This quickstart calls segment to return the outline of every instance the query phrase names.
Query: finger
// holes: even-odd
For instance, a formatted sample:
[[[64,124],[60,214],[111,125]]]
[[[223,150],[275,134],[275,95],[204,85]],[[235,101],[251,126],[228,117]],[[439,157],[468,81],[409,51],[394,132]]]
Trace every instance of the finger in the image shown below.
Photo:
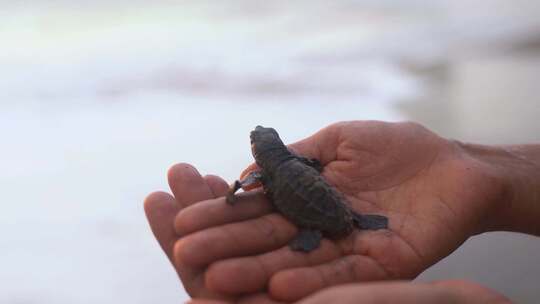
[[[243,297],[235,301],[235,303],[240,304],[278,304],[284,302],[278,302],[270,298],[268,294],[260,293],[261,294],[256,294]],[[189,304],[226,304],[231,302],[218,301],[214,300],[202,299],[194,299],[186,303]]]
[[[185,303],[188,304],[228,304],[231,302],[213,300],[203,299],[193,299]]]
[[[217,260],[234,257],[256,254],[276,249],[287,243],[296,233],[296,228],[284,218],[276,213],[272,213],[259,218],[231,224],[211,228],[188,235],[176,242],[174,249],[175,255],[175,261],[184,265],[189,265],[192,267],[197,267],[207,265]]]
[[[209,228],[260,217],[271,212],[272,208],[270,202],[266,199],[262,193],[249,192],[251,193],[243,193],[237,196],[236,203],[232,206],[226,203],[224,197],[204,201],[185,208],[177,214],[174,223],[175,231],[180,235],[186,235],[198,231]]]
[[[192,205],[197,202],[209,199],[214,198],[213,192],[207,182],[194,167],[188,164],[182,163],[171,167],[168,172],[168,181],[171,189],[175,197],[176,206],[178,210],[186,206]],[[205,279],[201,276],[202,270],[183,265],[174,259],[175,253],[175,247],[178,242],[177,237],[170,254],[172,260],[187,292],[191,295],[196,295],[215,298],[220,296],[209,293],[206,291],[202,284]],[[167,223],[174,232],[174,216],[173,219]]]
[[[460,303],[510,304],[511,302],[503,296],[493,291],[486,288],[478,289],[478,285],[465,282],[460,282],[461,287],[457,288],[452,284],[445,286],[447,284],[432,284],[408,282],[376,282],[378,283],[355,284],[344,285],[326,289],[308,297],[299,303],[304,304],[322,304],[335,302],[336,298],[342,303],[358,303],[358,299],[362,299],[362,303],[370,304],[381,303],[426,304],[437,303],[443,304]]]
[[[282,303],[284,302],[279,302],[275,300],[270,298],[268,294],[264,293],[258,293],[260,294],[255,294],[246,296],[241,298],[236,302],[239,304],[277,304]]]
[[[171,167],[168,172],[168,181],[177,203],[181,208],[203,200],[214,198],[213,192],[206,181],[194,167],[189,164],[181,163]]]
[[[171,262],[175,267],[184,284],[185,289],[191,294],[196,294],[200,296],[218,298],[220,296],[207,291],[202,288],[205,279],[200,275],[202,271],[185,267],[178,265],[174,262],[174,244],[179,238],[173,228],[174,218],[178,209],[175,199],[170,194],[162,192],[156,192],[149,195],[146,199],[144,205],[146,214],[152,230],[161,247],[168,257]]]
[[[174,243],[178,238],[172,226],[175,217],[178,210],[174,197],[167,193],[163,192],[154,192],[147,197],[144,202],[144,208],[148,222],[154,235],[161,247],[168,257],[172,263],[173,249]]]
[[[386,303],[420,304],[437,303],[443,304],[448,303],[481,303],[479,302],[461,302],[453,295],[435,288],[431,288],[425,284],[412,283],[408,282],[382,282],[377,283],[355,284],[342,285],[322,290],[298,303],[305,304],[323,304],[335,302],[336,298],[342,303],[358,303],[359,299],[365,304]]]
[[[207,270],[205,284],[209,289],[219,293],[233,294],[246,293],[252,293],[263,290],[266,288],[271,277],[276,273],[285,269],[317,265],[323,263],[336,259],[341,253],[338,247],[332,242],[328,240],[323,240],[319,248],[308,253],[293,251],[287,246],[281,248],[261,255],[229,259],[213,263]]]
[[[292,144],[287,147],[295,153],[304,157],[318,159],[323,166],[336,159],[337,157],[337,149],[340,143],[342,128],[345,123],[338,123],[327,126],[314,134],[306,138]]]
[[[306,267],[286,270],[279,272],[271,278],[269,285],[269,292],[273,298],[286,301],[295,301],[321,289],[340,284],[362,281],[366,281],[381,280],[385,278],[385,272],[374,260],[368,257],[359,255],[352,255],[343,257],[328,263],[312,267]]]
[[[497,292],[479,284],[475,282],[466,281],[462,280],[448,280],[444,281],[440,281],[429,283],[427,283],[440,288],[451,291],[459,295],[464,300],[458,303],[465,303],[467,298],[471,303],[488,303],[511,304],[511,301],[503,295]]]
[[[206,175],[203,177],[210,189],[213,194],[214,197],[218,197],[225,196],[229,188],[229,186],[226,181],[221,178],[221,177],[214,175]]]

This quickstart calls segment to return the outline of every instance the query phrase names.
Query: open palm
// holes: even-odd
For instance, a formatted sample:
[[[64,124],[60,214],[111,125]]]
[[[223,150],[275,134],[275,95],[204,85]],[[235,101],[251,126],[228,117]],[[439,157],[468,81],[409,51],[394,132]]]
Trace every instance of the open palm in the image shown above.
[[[266,291],[274,299],[286,301],[296,300],[323,288],[348,282],[412,278],[437,261],[450,253],[473,234],[482,231],[483,220],[490,202],[502,193],[495,180],[489,176],[489,168],[463,151],[459,143],[446,140],[415,124],[407,123],[394,124],[378,122],[346,122],[332,125],[289,147],[297,153],[306,157],[319,159],[324,167],[323,176],[344,195],[348,203],[358,212],[381,214],[389,218],[389,230],[367,231],[355,230],[349,237],[336,241],[324,239],[319,249],[309,253],[291,251],[286,245],[297,232],[297,228],[272,210],[270,203],[259,192],[247,192],[234,207],[226,205],[223,198],[210,198],[185,208],[178,213],[174,222],[175,231],[180,237],[171,253],[181,276],[184,269],[198,269],[199,278],[192,295],[216,294],[234,297]],[[251,165],[244,174],[256,168]]]

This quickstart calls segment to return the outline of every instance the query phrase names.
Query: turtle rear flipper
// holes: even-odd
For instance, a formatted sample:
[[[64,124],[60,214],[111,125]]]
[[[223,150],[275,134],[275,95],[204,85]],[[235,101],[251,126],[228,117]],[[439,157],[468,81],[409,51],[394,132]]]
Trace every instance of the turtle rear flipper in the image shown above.
[[[360,214],[353,212],[353,220],[356,227],[360,229],[369,230],[388,229],[388,218],[384,216],[380,215],[372,214]]]
[[[309,252],[319,247],[322,238],[322,234],[320,231],[316,230],[302,229],[289,244],[289,247],[294,251],[298,251]]]

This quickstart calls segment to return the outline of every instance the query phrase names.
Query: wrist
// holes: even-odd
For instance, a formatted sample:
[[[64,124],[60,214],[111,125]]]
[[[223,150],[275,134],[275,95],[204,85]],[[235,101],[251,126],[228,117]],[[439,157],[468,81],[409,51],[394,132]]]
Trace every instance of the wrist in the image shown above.
[[[469,144],[462,144],[463,149],[472,157],[483,165],[484,170],[489,173],[484,176],[492,180],[493,188],[491,198],[486,204],[486,211],[483,217],[481,226],[478,231],[480,233],[490,231],[512,231],[540,235],[540,186],[540,160],[536,153],[530,153],[533,146],[485,146]]]

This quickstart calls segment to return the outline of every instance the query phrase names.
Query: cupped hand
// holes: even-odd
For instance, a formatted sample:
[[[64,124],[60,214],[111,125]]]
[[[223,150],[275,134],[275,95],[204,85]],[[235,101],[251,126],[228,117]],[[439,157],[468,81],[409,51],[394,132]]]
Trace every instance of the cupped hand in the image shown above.
[[[472,282],[452,280],[454,281],[442,281],[430,283],[390,282],[384,282],[340,285],[322,290],[296,303],[299,304],[323,304],[330,303],[353,304],[359,303],[368,304],[394,303],[409,304],[511,304],[510,300],[494,291]],[[189,304],[225,304],[228,302],[200,299],[196,299],[189,302]],[[259,297],[245,302],[245,304],[254,303],[278,304],[270,299]]]
[[[355,231],[347,238],[340,240],[323,240],[319,249],[309,253],[292,252],[287,245],[297,232],[297,228],[281,216],[273,212],[270,203],[259,193],[247,192],[234,207],[227,205],[222,197],[210,199],[211,195],[196,197],[203,202],[181,209],[174,221],[174,230],[183,237],[177,240],[173,250],[169,249],[182,278],[194,278],[181,273],[195,270],[197,280],[183,281],[188,286],[197,286],[190,295],[199,296],[197,292],[232,296],[237,299],[241,295],[265,292],[275,300],[294,301],[326,287],[352,282],[397,279],[410,279],[454,250],[471,235],[484,230],[485,218],[493,201],[499,199],[505,191],[490,166],[470,156],[459,143],[446,140],[415,124],[406,123],[358,122],[336,123],[289,147],[304,157],[319,159],[324,167],[323,176],[344,195],[348,203],[358,212],[380,214],[389,217],[389,230]],[[192,189],[185,188],[186,193],[174,196],[191,196]],[[251,165],[244,174],[256,168]]]

